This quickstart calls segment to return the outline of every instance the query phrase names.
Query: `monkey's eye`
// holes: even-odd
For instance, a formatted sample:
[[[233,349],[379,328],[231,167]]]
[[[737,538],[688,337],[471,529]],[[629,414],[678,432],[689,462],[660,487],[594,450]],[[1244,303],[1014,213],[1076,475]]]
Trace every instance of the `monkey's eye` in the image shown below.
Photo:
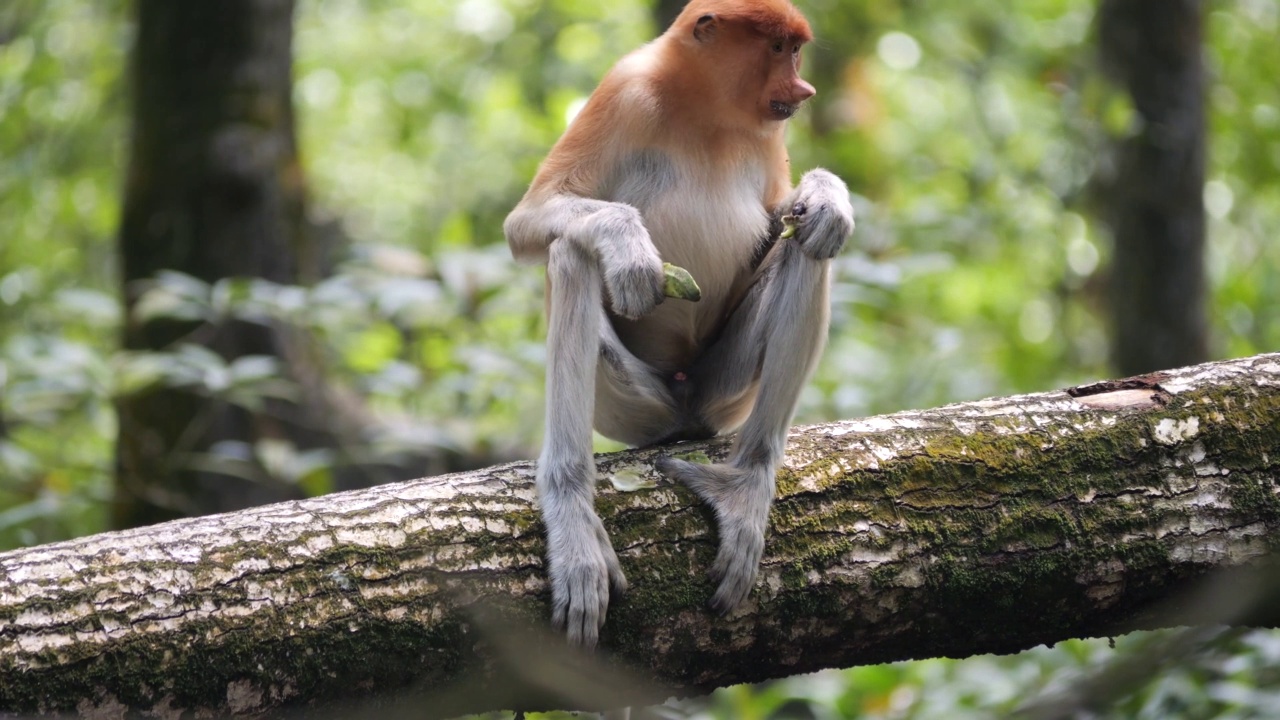
[[[780,41],[773,44],[772,49],[773,53],[781,54],[783,51],[783,43]]]
[[[792,55],[797,55],[800,53],[801,47],[800,45],[795,45],[792,49]]]

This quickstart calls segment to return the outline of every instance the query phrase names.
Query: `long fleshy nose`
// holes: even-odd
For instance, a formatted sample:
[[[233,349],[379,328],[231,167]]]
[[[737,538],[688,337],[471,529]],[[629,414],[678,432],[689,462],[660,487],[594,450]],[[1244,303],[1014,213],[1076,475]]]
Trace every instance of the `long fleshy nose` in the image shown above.
[[[802,78],[796,77],[793,83],[792,92],[796,103],[802,102],[812,97],[816,94],[816,89],[809,83]]]

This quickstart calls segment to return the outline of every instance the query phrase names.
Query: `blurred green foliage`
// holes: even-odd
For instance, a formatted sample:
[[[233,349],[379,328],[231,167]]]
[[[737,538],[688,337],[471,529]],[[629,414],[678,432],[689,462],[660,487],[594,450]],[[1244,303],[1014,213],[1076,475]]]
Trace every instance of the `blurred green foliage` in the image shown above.
[[[805,70],[820,94],[791,127],[793,167],[827,166],[846,178],[856,194],[860,229],[838,264],[830,347],[800,407],[799,422],[848,417],[1063,385],[1108,374],[1103,306],[1108,240],[1091,216],[1090,177],[1108,168],[1107,141],[1132,130],[1132,110],[1098,75],[1091,43],[1093,0],[941,3],[803,0],[819,39],[807,52]],[[532,456],[540,431],[542,345],[541,272],[511,262],[499,226],[549,147],[609,63],[653,35],[650,3],[639,0],[300,0],[296,26],[296,96],[313,222],[351,239],[350,256],[334,276],[309,289],[227,283],[209,287],[175,275],[157,279],[143,311],[208,319],[262,313],[290,319],[321,337],[335,378],[356,388],[390,429],[388,442],[464,448],[496,443]],[[124,71],[132,26],[124,0],[7,0],[0,11],[0,547],[51,541],[104,529],[115,428],[111,397],[150,382],[188,384],[242,405],[288,392],[260,359],[229,366],[187,346],[143,357],[118,351],[120,319],[114,243],[127,138]],[[1280,7],[1272,0],[1209,1],[1206,51],[1210,72],[1209,270],[1214,353],[1223,357],[1280,349],[1280,84]],[[703,712],[710,717],[974,717],[1009,709],[1018,697],[1111,655],[1104,644],[1079,642],[1009,658],[927,662],[864,668],[721,693]],[[1273,717],[1276,636],[1263,633],[1236,637],[1202,664],[1171,671],[1128,700],[1123,717]],[[285,471],[312,493],[318,457],[296,458]],[[788,701],[808,697],[803,715]]]
[[[109,400],[120,310],[114,279],[113,235],[119,214],[121,169],[126,140],[122,79],[128,35],[123,2],[20,1],[0,5],[0,229],[0,547],[33,543],[100,531],[106,520],[104,505],[109,491],[115,421]]]
[[[1133,634],[1114,641],[1071,641],[1010,656],[981,656],[959,661],[940,659],[873,666],[796,677],[759,686],[741,686],[720,691],[709,699],[674,703],[670,716],[703,720],[767,720],[863,718],[906,720],[990,720],[1015,717],[1033,720],[1047,716],[1028,707],[1047,698],[1065,699],[1097,714],[1077,713],[1068,717],[1099,717],[1147,720],[1230,718],[1271,718],[1280,713],[1280,634],[1263,631],[1228,631],[1187,647],[1190,652],[1171,656],[1158,654],[1178,641],[1172,632]],[[1108,674],[1136,661],[1152,671],[1110,681]]]

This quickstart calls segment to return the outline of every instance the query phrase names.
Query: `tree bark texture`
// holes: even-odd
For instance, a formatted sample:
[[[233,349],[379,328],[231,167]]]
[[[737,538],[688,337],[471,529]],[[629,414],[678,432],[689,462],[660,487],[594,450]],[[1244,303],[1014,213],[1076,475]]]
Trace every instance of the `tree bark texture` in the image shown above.
[[[145,283],[162,270],[177,270],[210,283],[231,277],[255,277],[288,284],[316,274],[317,261],[303,228],[304,186],[296,149],[291,91],[292,0],[137,0],[137,32],[131,60],[132,118],[131,153],[119,239],[126,310],[132,310]],[[115,524],[130,527],[189,515],[233,509],[300,496],[296,488],[191,470],[189,460],[223,440],[251,442],[264,436],[288,436],[279,423],[182,388],[159,387],[119,399]],[[228,360],[251,354],[282,357],[284,340],[276,328],[239,322],[212,325],[166,319],[141,320],[131,315],[124,329],[123,347],[132,350],[168,350],[178,341],[208,346]]]
[[[1132,135],[1116,143],[1114,175],[1102,181],[1102,213],[1114,236],[1110,286],[1113,364],[1120,374],[1137,374],[1161,368],[1198,363],[1208,358],[1208,334],[1205,303],[1206,285],[1204,266],[1205,220],[1203,197],[1206,146],[1205,93],[1202,40],[1203,8],[1202,0],[1102,0],[1098,21],[1098,35],[1104,71],[1130,96],[1136,116]]]
[[[1248,616],[1246,584],[1226,585],[1238,612],[1226,618],[1187,594],[1213,571],[1251,566],[1280,544],[1280,353],[1061,391],[989,400],[796,429],[791,436],[759,579],[747,605],[722,618],[705,609],[714,586],[705,575],[717,548],[713,519],[689,491],[659,480],[652,463],[664,452],[723,458],[728,439],[599,455],[598,507],[631,584],[630,593],[611,608],[601,644],[635,679],[610,696],[619,704],[661,701],[665,696],[831,668],[915,658],[1012,652],[1073,637],[1116,634],[1139,628],[1214,620],[1274,624],[1265,612]],[[563,650],[544,628],[549,611],[531,463],[525,462],[96,536],[0,554],[0,711],[118,717],[126,709],[166,717],[261,713],[291,706],[317,713],[334,702],[412,697],[413,717],[443,717],[490,709],[601,706],[565,683],[536,677]]]

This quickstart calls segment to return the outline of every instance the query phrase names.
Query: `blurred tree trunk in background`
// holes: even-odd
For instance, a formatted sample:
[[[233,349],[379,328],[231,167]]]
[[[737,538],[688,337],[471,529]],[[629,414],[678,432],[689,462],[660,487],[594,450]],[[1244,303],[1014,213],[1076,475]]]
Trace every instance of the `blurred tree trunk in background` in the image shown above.
[[[136,7],[137,31],[132,59],[132,142],[119,240],[126,307],[131,312],[140,294],[139,282],[169,268],[212,282],[228,277],[254,277],[291,284],[316,274],[317,258],[303,225],[304,187],[296,152],[291,87],[292,0],[138,0]],[[160,387],[120,398],[114,521],[118,526],[136,526],[187,515],[235,509],[298,495],[294,486],[190,469],[192,458],[224,440],[247,442],[288,433],[278,420],[265,413],[254,414],[179,388]],[[124,328],[124,346],[131,350],[163,350],[178,342],[200,343],[228,359],[251,355],[283,356],[281,331],[267,326],[231,321],[212,326],[169,319],[141,320],[130,316]]]
[[[654,4],[654,20],[656,31],[660,33],[665,31],[679,14],[688,0],[657,0]]]
[[[304,495],[294,478],[262,459],[267,442],[286,462],[300,451],[318,449],[328,455],[318,463],[328,479],[310,492],[358,488],[395,480],[486,466],[505,457],[499,452],[423,446],[395,451],[370,449],[371,432],[384,428],[359,397],[333,380],[310,337],[281,323],[263,324],[222,318],[200,321],[137,317],[132,313],[148,282],[161,270],[176,270],[211,284],[226,278],[256,278],[289,285],[310,284],[330,272],[332,249],[342,241],[340,230],[311,224],[305,218],[305,181],[297,154],[292,88],[293,0],[137,0],[137,34],[132,56],[132,143],[119,240],[127,317],[123,339],[126,350],[164,351],[186,342],[208,348],[228,362],[248,356],[265,356],[279,361],[280,377],[298,391],[291,401],[264,398],[252,411],[186,388],[161,385],[117,399],[119,422],[113,524],[128,528],[185,516],[234,510]]]
[[[1117,143],[1114,174],[1103,181],[1101,196],[1103,217],[1114,235],[1114,257],[1110,275],[1110,300],[1113,322],[1112,363],[1122,376],[1202,362],[1208,358],[1204,265],[1205,219],[1203,192],[1205,169],[1205,83],[1202,56],[1203,9],[1200,0],[1102,0],[1098,23],[1098,35],[1104,71],[1130,95],[1136,114],[1136,132]]]

